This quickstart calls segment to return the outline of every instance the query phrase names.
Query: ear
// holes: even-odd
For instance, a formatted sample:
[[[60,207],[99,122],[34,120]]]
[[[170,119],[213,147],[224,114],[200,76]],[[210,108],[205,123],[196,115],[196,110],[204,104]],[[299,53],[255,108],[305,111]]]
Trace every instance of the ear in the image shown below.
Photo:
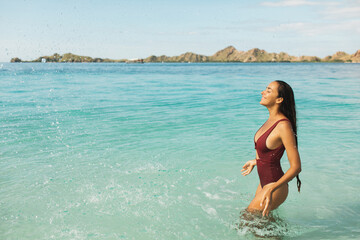
[[[280,103],[279,104],[283,102],[283,99],[284,98],[280,97],[276,99],[276,103]]]

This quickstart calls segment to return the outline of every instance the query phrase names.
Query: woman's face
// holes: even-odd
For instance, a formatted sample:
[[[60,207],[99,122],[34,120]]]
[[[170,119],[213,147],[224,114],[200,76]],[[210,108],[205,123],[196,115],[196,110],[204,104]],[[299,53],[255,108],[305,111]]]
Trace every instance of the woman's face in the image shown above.
[[[281,100],[280,102],[278,101],[282,98],[278,98],[278,85],[280,85],[276,82],[271,82],[266,88],[265,90],[261,92],[262,96],[260,103],[262,105],[267,106],[271,106],[277,103],[281,103]]]

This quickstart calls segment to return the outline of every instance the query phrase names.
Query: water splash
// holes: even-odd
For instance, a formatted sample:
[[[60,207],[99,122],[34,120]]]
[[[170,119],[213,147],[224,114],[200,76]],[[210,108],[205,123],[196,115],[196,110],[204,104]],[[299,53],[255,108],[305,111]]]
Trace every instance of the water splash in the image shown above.
[[[281,239],[281,238],[289,235],[289,224],[283,219],[275,212],[271,212],[268,216],[263,217],[261,212],[251,212],[245,209],[240,212],[240,218],[238,223],[236,223],[236,229],[239,235],[253,236],[260,238],[268,238]]]

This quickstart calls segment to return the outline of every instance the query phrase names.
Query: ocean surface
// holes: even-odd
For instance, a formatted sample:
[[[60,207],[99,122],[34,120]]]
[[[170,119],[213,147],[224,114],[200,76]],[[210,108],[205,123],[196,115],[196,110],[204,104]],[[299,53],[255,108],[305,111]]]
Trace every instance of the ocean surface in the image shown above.
[[[165,239],[282,239],[360,239],[360,64],[314,63],[248,63],[104,64],[0,63],[0,240],[23,239]],[[295,180],[291,181],[289,195],[285,203],[268,218],[255,217],[243,218],[244,210],[252,199],[259,181],[256,169],[247,177],[241,176],[241,168],[245,162],[255,157],[253,138],[256,131],[268,117],[267,109],[259,104],[262,90],[273,80],[284,80],[293,87],[297,103],[299,149],[302,162],[302,190],[298,194]],[[281,161],[284,172],[289,166],[286,153]]]

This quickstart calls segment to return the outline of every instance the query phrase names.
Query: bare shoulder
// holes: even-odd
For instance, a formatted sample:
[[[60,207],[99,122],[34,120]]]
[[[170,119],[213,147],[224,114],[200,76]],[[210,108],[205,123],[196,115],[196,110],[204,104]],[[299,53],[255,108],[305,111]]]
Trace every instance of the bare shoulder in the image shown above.
[[[280,133],[284,133],[289,132],[293,133],[293,131],[292,126],[290,121],[289,120],[287,121],[282,121],[278,123],[278,130]]]

